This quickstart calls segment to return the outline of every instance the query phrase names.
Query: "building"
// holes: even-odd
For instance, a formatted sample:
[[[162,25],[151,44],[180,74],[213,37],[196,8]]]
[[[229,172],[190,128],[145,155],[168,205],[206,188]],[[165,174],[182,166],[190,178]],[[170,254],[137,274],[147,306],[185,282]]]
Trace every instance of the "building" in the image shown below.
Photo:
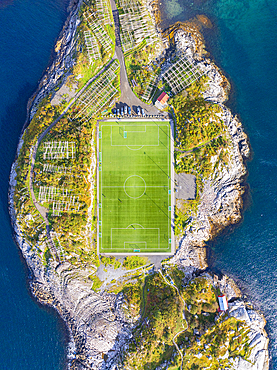
[[[219,311],[224,312],[228,310],[228,303],[225,295],[221,294],[223,295],[219,295],[218,297],[219,305]]]
[[[164,92],[163,91],[161,95],[160,95],[155,103],[155,106],[160,110],[162,110],[166,108],[168,99],[169,99],[169,96]]]

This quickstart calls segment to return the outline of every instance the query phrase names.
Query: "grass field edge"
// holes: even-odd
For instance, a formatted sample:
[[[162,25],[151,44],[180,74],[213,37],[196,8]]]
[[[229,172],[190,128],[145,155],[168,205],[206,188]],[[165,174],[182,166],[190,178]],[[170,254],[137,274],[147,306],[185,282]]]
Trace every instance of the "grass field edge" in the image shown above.
[[[175,201],[175,185],[174,180],[175,176],[174,163],[174,129],[175,129],[174,125],[174,121],[171,119],[169,119],[171,132],[171,136],[170,141],[171,139],[170,148],[170,157],[171,171],[170,175],[171,179],[171,254],[172,256],[175,252],[175,244],[174,225],[174,221]]]
[[[97,255],[115,255],[119,256],[140,255],[140,256],[147,255],[152,256],[156,255],[160,255],[169,256],[174,255],[175,251],[174,221],[174,207],[175,203],[174,184],[174,173],[175,175],[174,166],[174,121],[171,119],[155,119],[155,121],[164,122],[168,122],[170,130],[170,162],[171,170],[170,168],[171,190],[171,252],[144,252],[140,253],[134,252],[128,252],[124,253],[120,252],[109,253],[105,252],[100,252],[100,247],[99,245],[100,241],[99,234],[100,230],[99,219],[99,201],[100,197],[99,178],[99,132],[100,122],[110,121],[114,121],[114,118],[110,118],[112,119],[99,120],[96,125],[97,139],[97,150],[96,162],[97,193]],[[146,121],[153,121],[153,119],[146,119],[140,118],[141,120]],[[130,119],[120,119],[120,121],[130,121]]]
[[[99,232],[100,230],[99,225],[99,198],[100,193],[99,184],[99,121],[97,121],[96,128],[97,141],[96,160],[96,169],[97,187],[97,200],[96,204],[97,208],[97,253],[99,256],[100,251],[99,246]]]

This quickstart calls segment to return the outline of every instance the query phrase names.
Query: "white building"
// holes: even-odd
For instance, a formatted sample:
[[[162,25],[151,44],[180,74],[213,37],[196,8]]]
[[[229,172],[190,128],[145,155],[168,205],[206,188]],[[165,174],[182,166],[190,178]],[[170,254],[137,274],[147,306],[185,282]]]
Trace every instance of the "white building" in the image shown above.
[[[228,309],[228,303],[225,295],[221,294],[223,295],[220,295],[218,296],[219,306],[220,311],[227,311]]]

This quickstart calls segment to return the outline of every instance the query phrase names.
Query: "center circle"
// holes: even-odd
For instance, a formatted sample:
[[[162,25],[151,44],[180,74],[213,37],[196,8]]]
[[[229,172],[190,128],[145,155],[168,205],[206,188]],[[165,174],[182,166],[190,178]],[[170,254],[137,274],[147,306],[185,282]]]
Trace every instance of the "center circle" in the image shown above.
[[[124,185],[124,190],[127,195],[131,198],[135,199],[139,198],[144,195],[144,194],[146,190],[146,184],[143,178],[137,175],[132,175],[125,180]]]

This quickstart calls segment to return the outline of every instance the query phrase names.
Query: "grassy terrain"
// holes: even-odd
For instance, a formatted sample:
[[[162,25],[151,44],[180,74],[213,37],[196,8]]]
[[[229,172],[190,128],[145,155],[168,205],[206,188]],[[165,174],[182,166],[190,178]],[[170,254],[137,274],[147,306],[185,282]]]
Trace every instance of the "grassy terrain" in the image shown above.
[[[79,90],[84,86],[86,82],[101,70],[108,62],[112,57],[114,53],[115,47],[115,32],[111,12],[110,2],[108,1],[106,6],[107,10],[110,14],[110,18],[112,21],[109,23],[105,24],[101,21],[101,25],[108,34],[113,42],[111,49],[105,49],[101,44],[96,38],[97,45],[99,49],[100,54],[100,58],[95,60],[90,64],[84,37],[84,32],[89,31],[93,34],[92,30],[91,30],[86,17],[92,11],[96,11],[95,2],[93,1],[89,1],[82,4],[80,11],[80,23],[77,28],[76,47],[76,51],[73,57],[75,60],[72,70],[72,74],[70,76],[68,80],[68,85],[71,86],[77,84]]]
[[[25,131],[22,138],[23,142],[17,162],[18,165],[16,169],[17,176],[15,181],[17,181],[14,194],[14,205],[17,215],[17,219],[20,230],[32,247],[37,246],[37,251],[41,256],[43,253],[43,243],[46,239],[46,231],[44,222],[38,211],[36,209],[32,201],[30,194],[29,182],[30,156],[31,147],[34,145],[38,137],[51,122],[57,118],[61,112],[62,107],[52,107],[50,103],[51,98],[48,96],[42,100],[33,118],[28,127]]]
[[[149,264],[149,261],[147,257],[135,256],[128,256],[124,259],[123,266],[123,267],[127,269],[128,270],[135,269],[143,266]]]
[[[98,258],[95,252],[96,248],[96,223],[95,204],[91,204],[90,184],[88,179],[91,168],[92,153],[96,150],[93,145],[93,137],[95,133],[95,120],[83,121],[81,116],[79,120],[74,120],[71,109],[57,124],[44,139],[38,149],[34,171],[33,185],[36,198],[39,193],[39,187],[43,186],[67,189],[72,196],[78,196],[80,205],[78,212],[73,207],[59,216],[54,217],[51,201],[43,204],[49,211],[48,216],[53,242],[62,260],[66,259],[75,265],[86,264],[95,269],[99,264]],[[17,161],[17,184],[15,190],[14,203],[17,214],[18,223],[23,236],[37,251],[46,267],[51,257],[48,246],[44,221],[32,202],[29,191],[30,149],[36,142],[39,136],[60,114],[65,107],[64,103],[54,107],[50,104],[51,94],[41,101],[37,111],[23,135],[24,142]],[[93,65],[89,64],[84,38],[84,31],[88,30],[88,26],[82,14],[88,10],[88,5],[83,5],[80,11],[81,21],[77,29],[76,44],[76,50],[73,56],[74,63],[71,72],[66,81],[69,87],[77,83],[79,89],[92,77],[97,73],[113,54],[113,49],[108,53],[101,49],[101,59]],[[72,141],[75,146],[75,159],[52,160],[43,159],[43,146],[45,141]],[[66,168],[65,172],[59,170],[49,171],[43,170],[46,163],[56,168]],[[114,29],[112,25],[107,25],[106,30],[114,41]],[[92,209],[91,218],[88,225],[88,209],[91,205]],[[91,181],[95,181],[95,175],[92,168]],[[93,202],[96,203],[96,188],[92,192],[95,196]],[[119,80],[115,78],[115,84],[119,85]],[[91,278],[97,280],[95,276]],[[96,285],[100,283],[96,280]]]
[[[172,266],[164,266],[164,273],[172,279],[186,303],[185,308],[176,290],[171,286],[166,284],[160,273],[155,273],[149,276],[144,280],[139,280],[134,284],[124,288],[122,292],[124,296],[126,312],[130,312],[129,308],[133,307],[133,316],[141,315],[133,330],[133,338],[124,354],[120,368],[124,369],[149,370],[155,370],[159,365],[163,369],[175,370],[180,369],[181,357],[173,342],[173,336],[184,356],[183,369],[199,369],[207,368],[215,370],[230,366],[230,359],[239,356],[247,360],[249,355],[249,340],[247,334],[249,330],[246,325],[233,317],[229,318],[225,315],[219,317],[217,311],[218,306],[217,299],[217,292],[213,286],[210,277],[205,275],[192,280],[185,286],[184,281],[184,275],[182,271]],[[182,314],[183,309],[188,326],[184,332],[184,320]]]
[[[194,83],[181,93],[174,96],[170,101],[174,111],[175,123],[175,169],[176,173],[186,173],[196,175],[197,191],[196,200],[185,200],[176,202],[175,215],[175,234],[180,235],[196,219],[197,211],[201,193],[203,189],[204,180],[211,176],[215,171],[229,164],[230,160],[230,153],[232,148],[227,129],[223,122],[222,117],[223,111],[219,105],[208,102],[203,99],[202,94],[208,86],[209,80],[203,75],[200,80]]]
[[[133,332],[133,341],[130,342],[128,350],[123,361],[122,368],[127,369],[135,369],[139,370],[146,369],[156,369],[159,364],[168,359],[173,355],[174,349],[172,339],[182,326],[182,316],[181,314],[182,306],[181,302],[174,289],[166,284],[160,274],[156,273],[147,277],[145,282],[145,286],[137,285],[128,289],[123,292],[130,305],[133,304],[132,297],[134,297],[134,307],[138,306],[138,296],[141,309],[142,318],[136,326]]]
[[[92,120],[81,123],[79,121],[69,120],[66,116],[60,120],[43,140],[38,149],[34,170],[35,174],[34,183],[34,190],[37,195],[41,186],[50,186],[61,189],[62,188],[70,191],[70,195],[74,195],[79,198],[80,206],[79,212],[70,209],[66,212],[62,212],[60,216],[54,216],[52,210],[53,202],[42,204],[49,208],[49,213],[48,218],[53,231],[57,233],[57,243],[62,250],[64,256],[71,257],[71,262],[79,262],[88,263],[96,259],[94,248],[88,250],[85,236],[86,232],[87,214],[91,201],[90,190],[90,185],[87,179],[90,168],[90,160],[93,148],[90,144],[92,138],[92,134],[95,130],[96,122]],[[76,152],[74,158],[53,160],[43,159],[44,142],[62,141],[60,142],[69,141],[75,143]],[[55,167],[66,168],[66,172],[47,172],[43,170],[45,164],[57,166]],[[96,233],[96,229],[91,231]],[[97,239],[95,234],[94,239]]]
[[[169,242],[170,236],[170,214],[171,196],[168,191],[171,190],[170,175],[170,128],[168,123],[164,122],[114,122],[108,121],[99,123],[99,155],[100,159],[99,172],[100,215],[99,219],[100,225],[99,251],[104,253],[133,252],[170,252],[171,247]]]
[[[159,68],[153,63],[154,55],[155,57],[156,47],[157,43],[152,44],[147,46],[143,42],[139,47],[129,53],[125,56],[125,60],[126,70],[130,86],[136,95],[141,99],[146,89],[152,76],[158,76],[159,72]]]
[[[107,114],[107,112],[110,108],[113,101],[117,100],[120,96],[120,71],[119,64],[118,60],[113,60],[105,69],[101,74],[96,76],[82,93],[76,101],[73,106],[72,111],[72,116],[80,119],[85,118],[92,118],[90,117],[99,118],[103,114]],[[108,89],[104,93],[103,89]]]

